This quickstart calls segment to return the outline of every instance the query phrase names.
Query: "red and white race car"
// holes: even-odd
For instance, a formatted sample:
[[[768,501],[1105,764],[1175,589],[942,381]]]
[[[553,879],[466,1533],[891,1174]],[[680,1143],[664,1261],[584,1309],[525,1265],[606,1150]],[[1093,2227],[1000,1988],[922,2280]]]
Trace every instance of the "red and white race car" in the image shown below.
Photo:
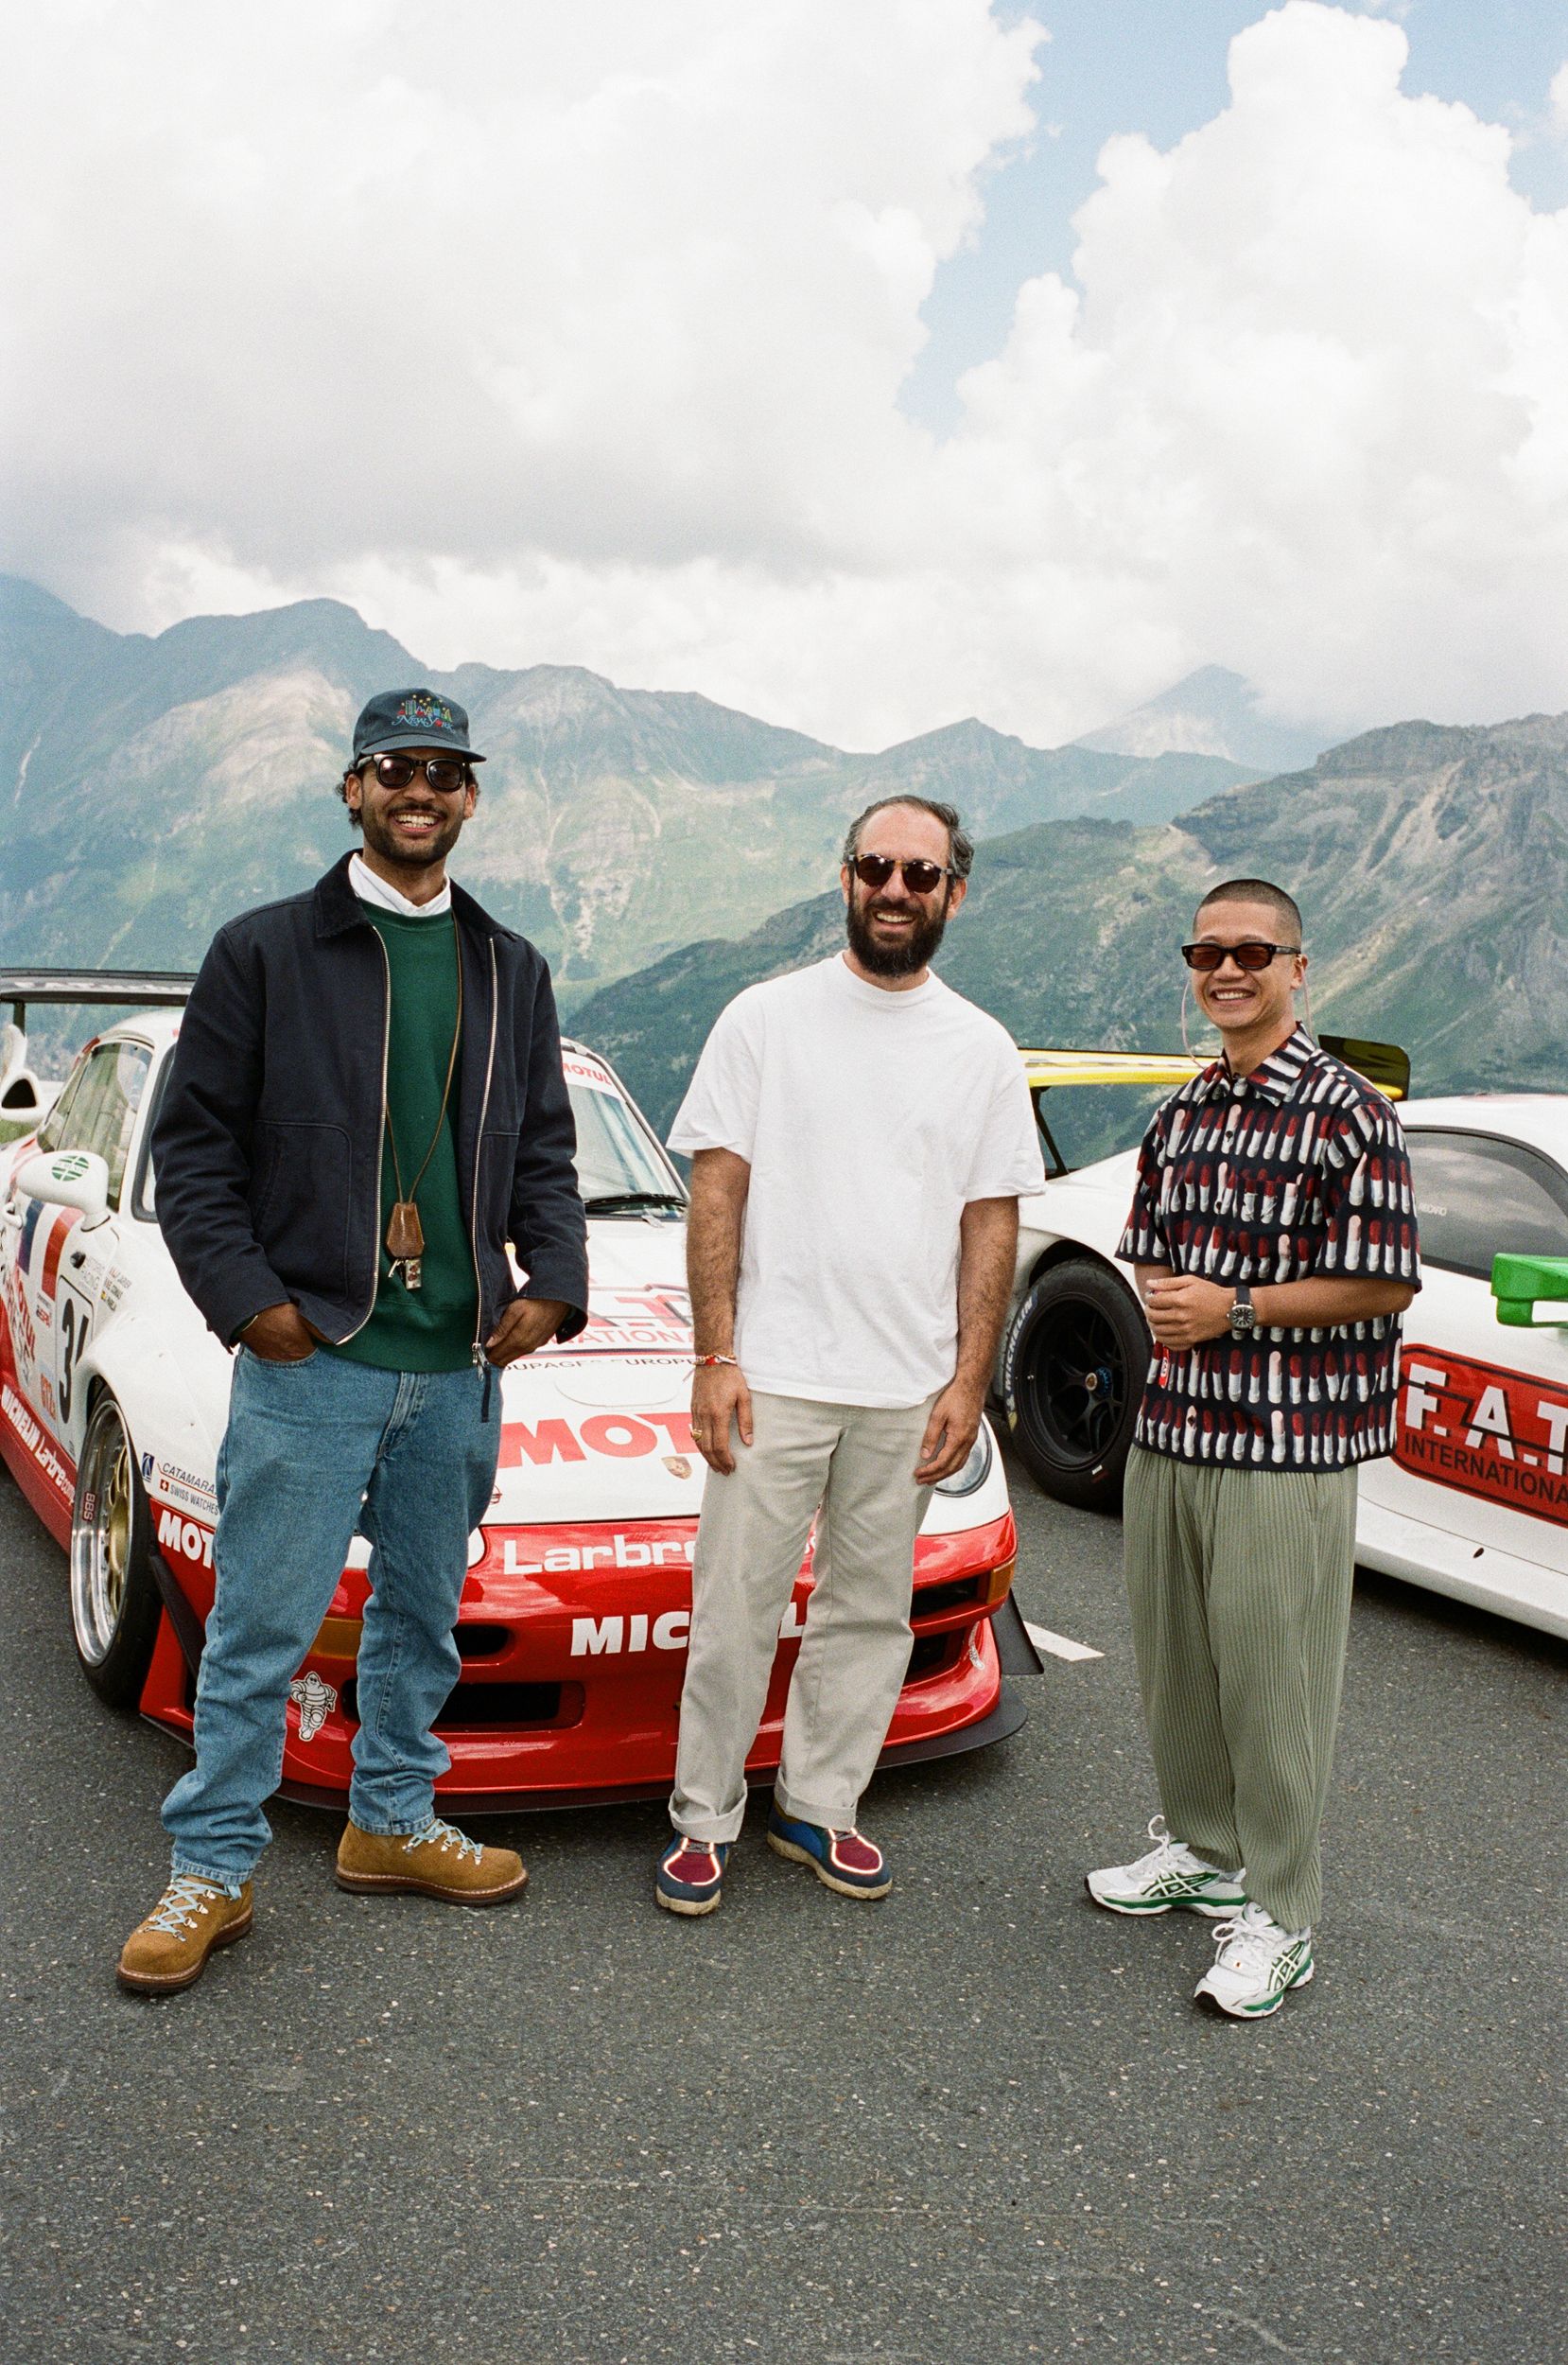
[[[0,1147],[0,1453],[44,1522],[68,1552],[71,1621],[83,1671],[99,1693],[187,1738],[212,1579],[216,1459],[227,1413],[231,1359],[183,1291],[160,1235],[148,1143],[188,978],[0,973],[0,999],[17,1006],[0,1078],[0,1113],[21,1135]],[[500,1466],[490,1513],[473,1539],[457,1638],[464,1670],[436,1726],[453,1759],[440,1795],[468,1812],[658,1796],[671,1787],[703,1470],[688,1426],[691,1336],[684,1278],[684,1184],[608,1064],[571,1043],[564,1055],[579,1136],[578,1171],[589,1217],[592,1316],[585,1333],[507,1370]],[[1010,1596],[1017,1541],[1001,1459],[984,1429],[967,1465],[932,1497],[915,1553],[913,1651],[883,1764],[976,1747],[1016,1729],[1025,1714],[1014,1674],[1037,1667]],[[356,1543],[330,1610],[292,1686],[282,1788],[294,1798],[339,1804],[347,1789],[368,1547]],[[87,1042],[56,1095],[26,1067],[26,1002],[152,1003]],[[784,1621],[767,1712],[748,1771],[763,1779],[777,1766],[783,1703],[812,1579],[809,1550]]]
[[[1363,1564],[1559,1635],[1568,1629],[1568,1302],[1542,1301],[1532,1323],[1504,1323],[1490,1285],[1495,1258],[1568,1259],[1568,1095],[1543,1094],[1401,1100],[1417,1200],[1424,1286],[1404,1319],[1396,1452],[1361,1469],[1356,1551]],[[1115,1509],[1150,1349],[1149,1332],[1117,1246],[1132,1196],[1136,1153],[1130,1150],[1072,1170],[1053,1133],[1069,1131],[1055,1112],[1085,1087],[1127,1095],[1130,1134],[1141,1129],[1133,1091],[1151,1106],[1194,1073],[1190,1057],[1026,1051],[1052,1180],[1023,1207],[1015,1298],[999,1364],[998,1390],[1019,1454],[1046,1491],[1073,1503]],[[1323,1039],[1398,1096],[1409,1072],[1393,1047]]]

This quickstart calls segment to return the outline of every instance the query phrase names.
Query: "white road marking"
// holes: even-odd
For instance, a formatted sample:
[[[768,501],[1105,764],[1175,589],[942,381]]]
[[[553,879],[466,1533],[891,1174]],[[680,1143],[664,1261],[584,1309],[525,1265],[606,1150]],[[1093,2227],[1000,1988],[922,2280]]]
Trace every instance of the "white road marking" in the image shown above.
[[[1104,1654],[1025,1620],[1025,1631],[1036,1648],[1065,1660],[1077,1661],[1102,1658]]]

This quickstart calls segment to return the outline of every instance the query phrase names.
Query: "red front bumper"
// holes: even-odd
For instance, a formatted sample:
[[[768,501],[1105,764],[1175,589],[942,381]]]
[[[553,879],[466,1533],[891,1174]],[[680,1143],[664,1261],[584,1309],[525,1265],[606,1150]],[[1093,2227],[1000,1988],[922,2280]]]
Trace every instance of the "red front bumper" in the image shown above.
[[[453,1761],[436,1787],[444,1804],[497,1808],[665,1794],[672,1782],[695,1520],[618,1526],[485,1531],[485,1554],[469,1573],[456,1634],[464,1671],[435,1726]],[[917,1540],[911,1666],[886,1741],[890,1752],[935,1743],[992,1717],[1002,1678],[990,1620],[1009,1591],[1017,1537],[1011,1513],[978,1529]],[[326,1710],[315,1687],[310,1738],[302,1738],[301,1707],[289,1705],[283,1793],[324,1805],[341,1802],[352,1772],[355,1656],[367,1588],[363,1572],[347,1571],[305,1667],[332,1696]],[[189,1660],[211,1600],[210,1534],[190,1520],[164,1533],[164,1562],[184,1603],[184,1649],[166,1615],[141,1704],[145,1714],[188,1739],[195,1685]],[[785,1698],[811,1583],[808,1557],[785,1619],[763,1721],[747,1771],[767,1775],[778,1762]]]

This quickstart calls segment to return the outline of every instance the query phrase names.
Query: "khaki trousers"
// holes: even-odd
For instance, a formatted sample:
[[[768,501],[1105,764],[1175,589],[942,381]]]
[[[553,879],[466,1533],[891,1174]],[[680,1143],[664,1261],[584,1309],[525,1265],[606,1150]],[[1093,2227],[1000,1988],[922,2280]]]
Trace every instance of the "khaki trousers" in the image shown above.
[[[707,1475],[693,1568],[693,1603],[671,1816],[677,1831],[706,1841],[731,1842],[740,1831],[746,1797],[744,1765],[760,1723],[784,1616],[815,1515],[814,1584],[788,1695],[776,1797],[786,1814],[829,1829],[850,1829],[886,1735],[910,1656],[914,1546],[928,1493],[913,1477],[932,1400],[908,1409],[871,1409],[753,1393],[754,1442],[748,1448],[732,1433],[736,1470]]]
[[[1124,1493],[1126,1568],[1141,1688],[1165,1820],[1172,1834],[1226,1872],[1246,1867],[1247,1894],[1289,1931],[1312,1926],[1320,1908],[1319,1832],[1337,1727],[1353,1580],[1356,1470],[1325,1473],[1236,1469],[1186,1462],[1134,1446]]]

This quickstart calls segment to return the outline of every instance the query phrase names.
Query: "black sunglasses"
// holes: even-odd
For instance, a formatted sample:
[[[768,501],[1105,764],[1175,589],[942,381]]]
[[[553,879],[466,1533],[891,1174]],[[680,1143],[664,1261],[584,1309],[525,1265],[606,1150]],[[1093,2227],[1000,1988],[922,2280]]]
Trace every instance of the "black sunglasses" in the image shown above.
[[[1182,957],[1191,970],[1201,972],[1216,972],[1228,956],[1241,971],[1257,972],[1266,969],[1279,955],[1298,955],[1300,948],[1250,940],[1234,945],[1223,945],[1203,941],[1186,943],[1181,946]]]
[[[417,775],[422,773],[431,788],[440,794],[453,794],[466,786],[471,777],[467,763],[456,758],[441,757],[419,760],[401,754],[384,754],[371,760],[381,786],[396,791],[408,787]]]
[[[885,887],[896,870],[900,872],[904,885],[913,893],[922,895],[930,894],[944,878],[953,878],[958,875],[952,869],[922,858],[901,860],[879,855],[860,855],[848,866],[862,884],[874,890]]]

